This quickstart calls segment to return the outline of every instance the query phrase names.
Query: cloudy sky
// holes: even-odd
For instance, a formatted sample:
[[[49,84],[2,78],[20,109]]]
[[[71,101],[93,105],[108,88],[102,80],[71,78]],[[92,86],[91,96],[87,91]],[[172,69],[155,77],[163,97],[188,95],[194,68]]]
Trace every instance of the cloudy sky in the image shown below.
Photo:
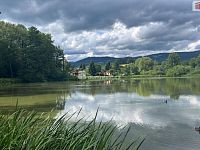
[[[34,26],[38,27],[43,32],[51,33],[55,42],[55,44],[61,46],[65,51],[66,56],[69,61],[75,61],[86,57],[97,56],[109,56],[120,57],[144,55],[161,52],[184,51],[192,51],[200,49],[200,12],[196,12],[192,11],[192,0],[16,0],[0,0],[0,10],[2,13],[0,17],[1,20],[9,21],[15,23],[25,24],[27,27]]]

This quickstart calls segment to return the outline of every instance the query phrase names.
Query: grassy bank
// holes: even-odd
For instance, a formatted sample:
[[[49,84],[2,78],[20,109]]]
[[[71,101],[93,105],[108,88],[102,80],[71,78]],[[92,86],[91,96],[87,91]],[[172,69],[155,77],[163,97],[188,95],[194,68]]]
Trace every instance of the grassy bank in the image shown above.
[[[116,126],[114,126],[111,122],[99,123],[96,122],[96,116],[92,121],[88,122],[84,122],[82,119],[74,121],[71,121],[71,117],[66,115],[55,121],[51,115],[47,117],[43,115],[38,117],[37,112],[30,112],[23,110],[17,110],[16,112],[10,115],[0,115],[0,149],[21,150],[46,150],[51,149],[74,150],[106,150],[135,149],[139,149],[139,148],[144,140],[139,139],[130,141],[126,138],[130,129],[131,128],[121,130]],[[73,115],[79,115],[78,114]]]
[[[134,75],[130,76],[110,76],[112,77],[106,76],[90,76],[85,79],[85,80],[92,81],[100,81],[109,80],[113,80],[128,79],[160,79],[175,78],[195,78],[200,77],[199,75],[195,75],[179,76],[175,77],[163,76],[165,75],[161,76],[157,75],[158,76],[154,75]]]
[[[16,83],[42,83],[53,82],[57,82],[72,81],[78,81],[78,78],[73,76],[70,76],[64,79],[58,80],[60,79],[55,80],[47,81],[33,82],[35,81],[31,82],[25,82],[17,78],[0,78],[0,86],[9,85]]]

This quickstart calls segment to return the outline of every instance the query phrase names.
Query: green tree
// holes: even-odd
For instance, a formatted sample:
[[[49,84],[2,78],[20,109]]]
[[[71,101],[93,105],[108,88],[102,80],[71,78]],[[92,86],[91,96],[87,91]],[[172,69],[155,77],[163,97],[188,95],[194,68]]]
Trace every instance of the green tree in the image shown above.
[[[187,74],[191,71],[191,67],[188,66],[178,65],[173,67],[169,69],[168,68],[166,75],[168,76],[175,77],[179,77]]]
[[[105,66],[105,70],[107,71],[111,69],[112,67],[110,62],[108,62]]]
[[[172,53],[170,54],[169,55],[167,61],[170,67],[172,67],[180,64],[181,60],[180,57],[177,53]]]
[[[45,34],[40,32],[37,28],[33,27],[27,29],[22,25],[18,25],[7,23],[0,21],[0,66],[1,70],[0,73],[0,77],[4,77],[19,78],[26,82],[52,81],[53,80],[62,80],[66,78],[67,72],[67,66],[66,68],[67,63],[64,56],[63,50],[58,47],[54,46],[50,34]]]
[[[83,70],[87,69],[86,68],[85,64],[81,64],[79,68],[79,69]]]
[[[120,66],[119,61],[115,61],[115,64],[114,62],[113,68],[115,72],[119,72],[120,70]]]
[[[139,72],[144,71],[148,71],[152,69],[153,69],[154,63],[152,59],[148,57],[141,57],[143,58],[138,58],[135,62],[136,66],[139,68]]]
[[[130,66],[131,74],[136,75],[140,74],[139,73],[139,69],[133,62]]]
[[[94,62],[91,62],[89,66],[89,74],[93,76],[95,76],[97,72],[96,69]]]
[[[102,69],[100,64],[95,64],[96,72],[96,73],[100,73]]]
[[[154,73],[154,75],[165,75],[165,73],[166,69],[161,65],[155,65],[153,69]]]
[[[130,65],[126,65],[124,71],[123,71],[125,75],[129,75],[127,76],[131,75],[132,71],[131,73],[131,66]]]
[[[193,58],[189,61],[189,65],[193,68],[195,68],[195,72],[200,69],[200,54],[198,57],[194,58]]]
[[[0,77],[7,77],[12,78],[17,76],[18,71],[19,67],[18,60],[18,50],[13,48],[9,48],[9,47],[8,43],[4,41],[0,41]]]
[[[197,62],[196,58],[192,58],[189,62],[189,65],[193,68],[195,68],[197,66]]]

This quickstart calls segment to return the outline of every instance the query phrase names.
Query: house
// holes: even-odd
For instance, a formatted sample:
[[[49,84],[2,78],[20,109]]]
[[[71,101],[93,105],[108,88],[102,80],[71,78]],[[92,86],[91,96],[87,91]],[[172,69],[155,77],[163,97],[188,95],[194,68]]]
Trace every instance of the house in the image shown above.
[[[111,72],[109,71],[105,71],[104,74],[104,76],[112,76]]]
[[[111,71],[102,71],[100,72],[96,75],[103,76],[111,76],[113,75],[109,72]]]
[[[78,69],[74,70],[71,74],[73,76],[75,76],[79,79],[86,79],[86,71],[82,70],[79,70]]]
[[[82,70],[84,71],[78,71],[78,79],[86,79],[86,71]]]

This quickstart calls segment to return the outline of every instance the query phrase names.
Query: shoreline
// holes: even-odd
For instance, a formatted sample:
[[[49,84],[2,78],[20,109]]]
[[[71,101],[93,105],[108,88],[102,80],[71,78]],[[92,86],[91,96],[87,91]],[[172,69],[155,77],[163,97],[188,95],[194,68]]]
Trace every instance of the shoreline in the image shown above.
[[[27,84],[32,83],[45,83],[58,82],[81,81],[98,81],[115,80],[130,80],[147,79],[176,79],[193,78],[200,78],[200,75],[192,76],[183,76],[177,77],[161,76],[152,76],[139,75],[135,76],[88,76],[84,79],[79,79],[75,80],[73,79],[69,79],[61,81],[62,80],[55,81],[51,81],[37,82],[22,82],[18,79],[14,78],[0,78],[0,86],[8,85],[13,84],[22,83],[26,84],[27,83]]]

